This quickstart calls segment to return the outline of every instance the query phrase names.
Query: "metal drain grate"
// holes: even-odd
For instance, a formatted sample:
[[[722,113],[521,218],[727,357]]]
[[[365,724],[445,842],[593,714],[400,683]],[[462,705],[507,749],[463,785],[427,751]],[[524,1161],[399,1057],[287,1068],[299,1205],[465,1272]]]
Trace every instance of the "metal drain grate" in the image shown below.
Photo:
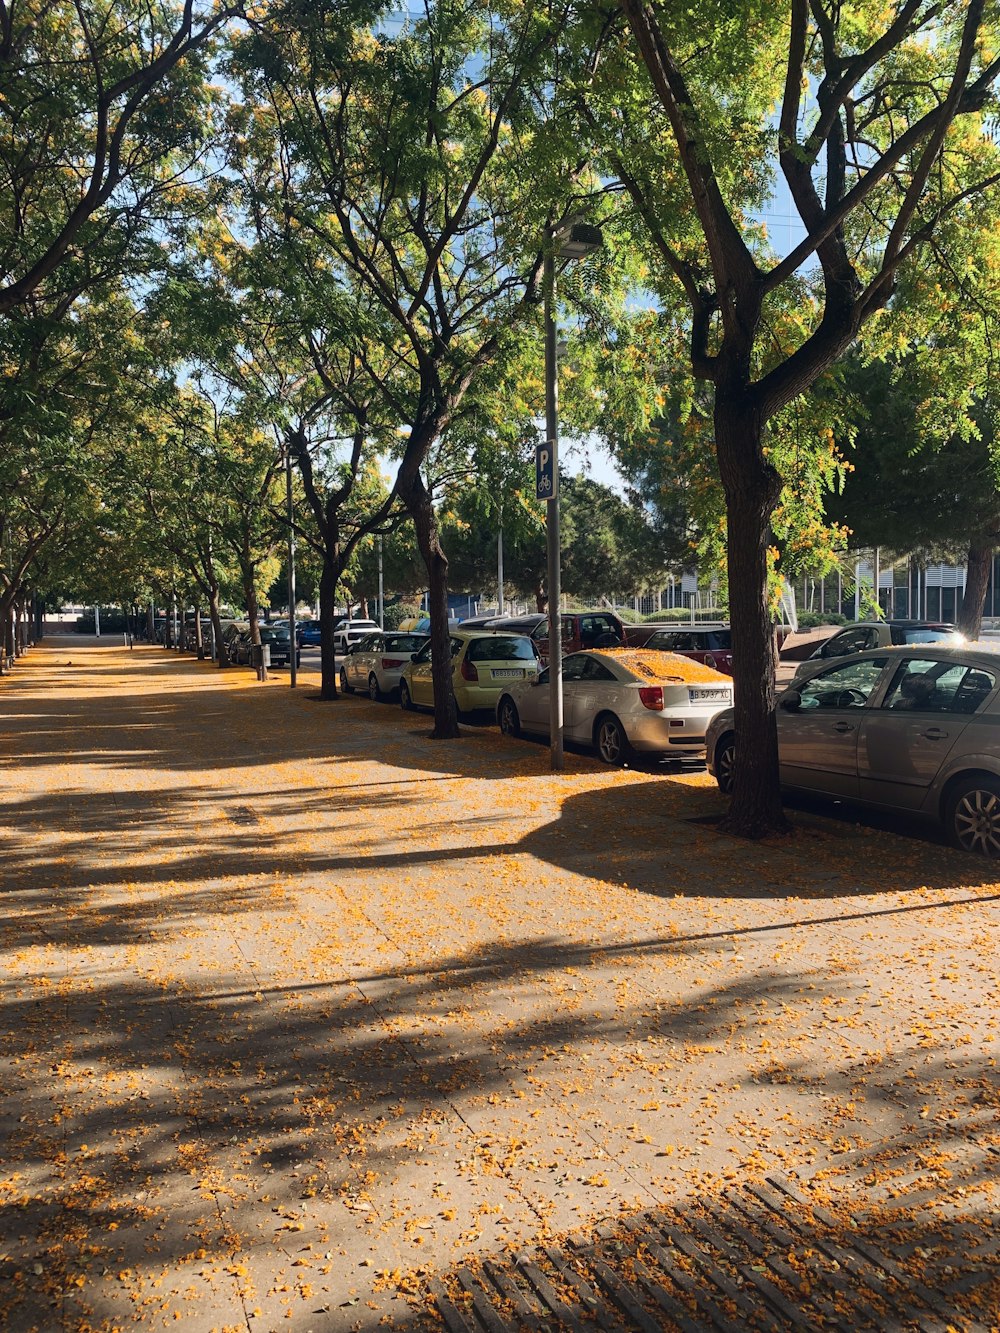
[[[835,1203],[823,1202],[827,1192],[778,1175],[729,1189],[679,1210],[663,1209],[605,1225],[583,1239],[470,1265],[433,1281],[429,1288],[449,1333],[511,1333],[515,1330],[591,1330],[695,1333],[835,1329],[843,1331],[909,1329],[987,1333],[1000,1315],[1000,1234],[991,1208],[981,1217],[969,1207],[974,1181],[985,1182],[1000,1163],[988,1148],[963,1176],[928,1189],[926,1176],[914,1173],[914,1187],[882,1199],[878,1191],[853,1194],[856,1213],[840,1193]]]

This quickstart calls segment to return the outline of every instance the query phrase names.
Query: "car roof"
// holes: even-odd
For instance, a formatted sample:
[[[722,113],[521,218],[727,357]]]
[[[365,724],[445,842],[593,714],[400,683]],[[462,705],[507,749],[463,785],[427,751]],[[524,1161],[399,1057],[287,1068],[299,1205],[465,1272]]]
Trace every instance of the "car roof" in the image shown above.
[[[487,640],[504,636],[515,638],[522,638],[526,636],[506,627],[496,629],[489,627],[476,628],[465,630],[459,627],[450,629],[450,637],[462,640],[482,639]]]
[[[900,661],[910,658],[931,657],[943,660],[953,660],[984,667],[995,671],[1000,670],[1000,639],[995,644],[991,641],[978,641],[970,644],[924,643],[901,645],[887,645],[842,657],[822,660],[822,666],[848,665],[857,661],[889,658]],[[816,659],[816,665],[820,667],[820,659]]]

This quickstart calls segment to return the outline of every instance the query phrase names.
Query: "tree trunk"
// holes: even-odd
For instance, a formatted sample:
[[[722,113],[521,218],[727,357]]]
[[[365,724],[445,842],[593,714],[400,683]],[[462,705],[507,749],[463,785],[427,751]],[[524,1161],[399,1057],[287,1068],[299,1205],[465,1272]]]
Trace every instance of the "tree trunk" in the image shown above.
[[[202,628],[201,607],[200,602],[196,602],[194,608],[194,620],[196,653],[198,660],[204,660],[205,656],[205,649]]]
[[[734,665],[734,697],[736,720],[736,760],[732,801],[722,828],[731,833],[755,839],[789,830],[780,795],[774,696],[776,646],[767,594],[770,518],[781,490],[781,479],[761,451],[762,424],[744,394],[729,402],[717,400],[715,411],[716,448],[727,500],[729,597]]]
[[[419,548],[427,569],[434,701],[434,725],[432,736],[436,739],[451,739],[460,735],[452,677],[452,661],[448,609],[447,558],[441,546],[432,501],[420,475],[417,471],[399,489],[399,493],[413,521]]]
[[[259,607],[255,588],[254,567],[248,550],[244,549],[240,561],[243,587],[250,628],[252,645],[259,650],[261,646],[259,615]],[[262,664],[258,669],[258,680],[267,680],[267,670]]]
[[[321,678],[320,699],[331,700],[338,698],[334,637],[334,626],[336,619],[336,588],[340,572],[329,552],[325,550],[319,590],[321,646]]]
[[[967,573],[965,591],[956,628],[969,639],[975,641],[980,637],[985,600],[988,589],[994,553],[994,544],[974,541],[970,545],[967,560]]]
[[[540,614],[545,612],[547,604],[547,593],[543,586],[539,585],[535,590],[536,611]]]

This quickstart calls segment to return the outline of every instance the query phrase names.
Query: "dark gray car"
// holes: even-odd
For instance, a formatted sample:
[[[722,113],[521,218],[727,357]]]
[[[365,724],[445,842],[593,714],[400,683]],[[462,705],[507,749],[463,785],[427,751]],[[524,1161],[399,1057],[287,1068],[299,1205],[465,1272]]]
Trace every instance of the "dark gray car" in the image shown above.
[[[954,845],[992,857],[1000,853],[1000,654],[980,645],[965,647],[919,644],[908,647],[875,649],[830,662],[809,661],[796,681],[777,698],[777,714],[780,778],[783,789],[825,795],[873,807],[923,815],[941,823]],[[731,791],[737,756],[733,711],[729,708],[712,719],[706,738],[708,767],[723,791]]]

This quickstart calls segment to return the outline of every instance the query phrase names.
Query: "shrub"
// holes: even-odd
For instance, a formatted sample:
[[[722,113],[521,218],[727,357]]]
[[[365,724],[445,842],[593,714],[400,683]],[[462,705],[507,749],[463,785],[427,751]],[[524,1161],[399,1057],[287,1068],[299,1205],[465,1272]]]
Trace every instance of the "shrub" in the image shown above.
[[[834,612],[824,612],[802,611],[797,615],[799,630],[811,629],[826,625],[843,625],[847,623],[847,619],[844,615]]]
[[[424,613],[419,604],[413,604],[402,601],[386,602],[384,609],[384,627],[387,631],[397,629],[402,621],[409,618],[422,616]]]

